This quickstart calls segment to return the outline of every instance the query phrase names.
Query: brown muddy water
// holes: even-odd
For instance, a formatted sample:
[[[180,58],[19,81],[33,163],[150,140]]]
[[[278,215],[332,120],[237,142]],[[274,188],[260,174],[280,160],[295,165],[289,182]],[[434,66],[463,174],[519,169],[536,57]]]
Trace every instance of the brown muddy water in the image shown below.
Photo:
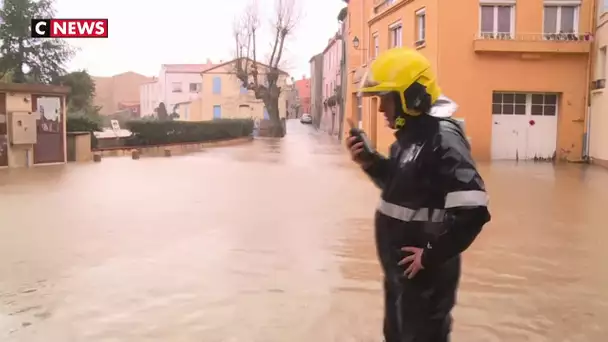
[[[161,341],[166,342],[321,342],[380,341],[382,311],[380,274],[373,244],[372,218],[379,192],[349,161],[341,146],[325,135],[315,133],[310,127],[290,122],[290,135],[280,142],[269,140],[170,158],[108,158],[97,164],[72,165],[0,172],[0,341],[67,342]],[[505,163],[479,166],[490,190],[493,220],[465,256],[464,272],[455,317],[454,340],[472,342],[515,341],[608,342],[608,171],[576,165],[521,164]]]

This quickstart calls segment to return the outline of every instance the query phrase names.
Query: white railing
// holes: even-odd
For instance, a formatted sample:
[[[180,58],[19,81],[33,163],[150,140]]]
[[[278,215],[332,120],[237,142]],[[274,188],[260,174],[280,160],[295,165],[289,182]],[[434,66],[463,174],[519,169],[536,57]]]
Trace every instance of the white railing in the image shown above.
[[[593,37],[590,33],[581,34],[573,33],[519,33],[515,34],[507,33],[478,33],[474,36],[476,40],[499,40],[522,41],[553,41],[576,42],[585,42],[592,41]]]

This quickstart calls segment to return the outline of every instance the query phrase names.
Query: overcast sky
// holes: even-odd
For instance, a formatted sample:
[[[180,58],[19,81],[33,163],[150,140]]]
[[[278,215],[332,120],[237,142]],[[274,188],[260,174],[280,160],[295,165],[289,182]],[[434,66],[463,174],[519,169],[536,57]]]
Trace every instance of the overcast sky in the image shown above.
[[[225,61],[233,58],[234,42],[232,35],[233,21],[251,0],[225,0],[221,1],[185,0],[152,1],[148,0],[106,0],[101,2],[88,0],[56,0],[57,18],[109,18],[109,39],[70,39],[71,44],[80,48],[77,55],[68,66],[70,71],[83,68],[96,76],[108,76],[127,71],[132,71],[151,76],[157,75],[161,64],[204,63],[208,57],[214,62]],[[285,69],[297,79],[310,72],[308,62],[311,56],[322,51],[328,40],[338,29],[337,16],[340,9],[346,5],[342,0],[296,0],[300,19],[298,26],[287,47],[287,55],[289,66]],[[271,40],[269,23],[275,8],[275,0],[257,0],[265,35],[259,38],[260,45],[267,50]]]

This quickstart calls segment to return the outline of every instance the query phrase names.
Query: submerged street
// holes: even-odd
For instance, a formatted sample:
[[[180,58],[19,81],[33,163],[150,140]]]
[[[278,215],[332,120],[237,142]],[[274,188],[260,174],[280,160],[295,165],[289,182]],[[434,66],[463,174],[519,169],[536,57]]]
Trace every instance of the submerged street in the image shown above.
[[[132,160],[128,157],[105,158],[103,162],[0,171],[0,341],[51,342],[127,341],[282,342],[375,342],[381,340],[382,306],[381,276],[374,245],[373,216],[380,192],[351,162],[343,147],[334,139],[294,120],[290,122],[284,140],[259,139],[249,144],[217,148],[190,155]],[[455,312],[454,341],[604,342],[608,333],[608,260],[606,212],[608,207],[608,171],[582,165],[494,163],[479,165],[489,192],[493,219],[465,256],[459,301]]]

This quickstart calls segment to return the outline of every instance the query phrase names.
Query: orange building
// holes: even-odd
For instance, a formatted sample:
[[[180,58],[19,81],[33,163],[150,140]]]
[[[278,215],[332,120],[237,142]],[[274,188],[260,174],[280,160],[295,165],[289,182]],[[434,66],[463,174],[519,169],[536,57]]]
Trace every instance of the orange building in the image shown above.
[[[365,69],[378,53],[395,46],[415,47],[428,57],[434,67],[444,94],[461,106],[455,117],[464,119],[467,134],[471,141],[474,156],[479,160],[548,158],[555,155],[559,159],[577,160],[581,158],[583,148],[590,79],[590,56],[595,8],[594,0],[469,0],[465,1],[443,0],[350,0],[348,4],[348,96],[346,100],[346,114],[365,129],[381,151],[386,152],[394,137],[377,111],[377,99],[357,99],[356,92]]]

